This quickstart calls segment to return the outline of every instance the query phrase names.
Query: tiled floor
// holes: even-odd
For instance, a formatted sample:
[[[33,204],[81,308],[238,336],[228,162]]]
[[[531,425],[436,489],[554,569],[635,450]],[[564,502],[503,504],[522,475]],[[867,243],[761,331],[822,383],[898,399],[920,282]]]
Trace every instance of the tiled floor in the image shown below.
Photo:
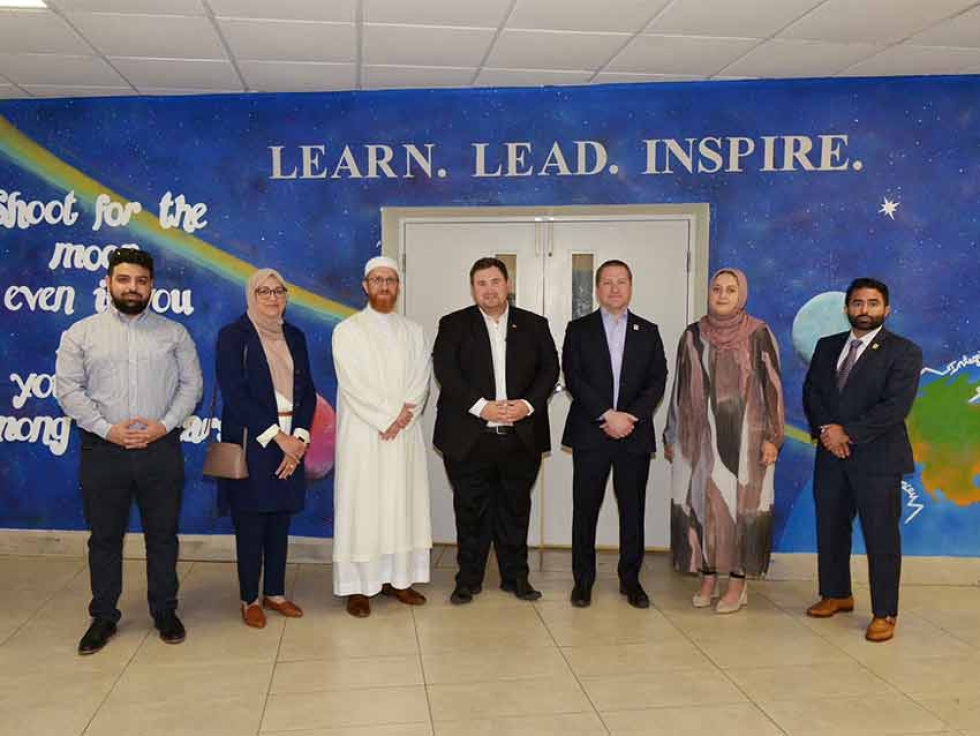
[[[74,651],[87,623],[88,576],[84,560],[0,556],[0,735],[31,736],[197,734],[325,736],[672,734],[973,734],[980,736],[980,589],[941,585],[905,585],[898,637],[888,644],[868,644],[861,635],[869,617],[867,589],[859,587],[857,611],[820,622],[802,615],[815,594],[812,581],[750,583],[749,608],[726,618],[689,605],[696,581],[670,573],[665,555],[648,556],[643,579],[655,605],[648,611],[631,610],[617,591],[614,556],[603,555],[592,608],[576,610],[567,603],[571,580],[569,552],[535,553],[532,580],[545,594],[541,601],[528,605],[496,589],[493,573],[473,605],[450,606],[454,551],[437,548],[428,605],[413,609],[386,598],[375,599],[371,618],[354,620],[331,594],[330,566],[291,565],[289,592],[306,610],[305,618],[288,621],[272,614],[265,630],[246,629],[238,616],[234,565],[223,563],[181,563],[181,615],[189,631],[186,643],[169,647],[154,636],[146,610],[143,562],[127,560],[121,632],[100,654],[81,659]]]

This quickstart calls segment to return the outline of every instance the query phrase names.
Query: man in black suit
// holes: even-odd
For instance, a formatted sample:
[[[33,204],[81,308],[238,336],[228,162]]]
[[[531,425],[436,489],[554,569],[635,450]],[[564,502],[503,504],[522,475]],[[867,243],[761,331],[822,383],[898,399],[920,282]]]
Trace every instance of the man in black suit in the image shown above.
[[[807,610],[809,616],[823,618],[854,609],[849,566],[854,513],[860,517],[868,557],[873,616],[865,637],[870,641],[885,641],[893,637],[897,614],[901,556],[901,475],[915,471],[905,421],[915,398],[922,365],[922,350],[911,341],[889,332],[882,326],[890,312],[888,287],[875,279],[859,278],[852,282],[846,293],[845,311],[852,326],[851,331],[823,338],[817,344],[804,384],[804,406],[812,436],[818,440],[814,474],[814,496],[816,504],[820,601]]]
[[[454,492],[459,570],[451,600],[454,604],[468,603],[480,592],[491,541],[496,551],[502,588],[525,600],[537,600],[541,594],[528,583],[527,538],[531,505],[531,491],[539,471],[542,453],[551,449],[547,401],[557,381],[559,370],[556,348],[545,318],[508,304],[509,283],[506,265],[497,258],[480,258],[470,269],[471,293],[476,304],[442,317],[433,351],[433,370],[440,387],[433,444],[443,453],[445,467]]]
[[[573,449],[573,571],[575,583],[571,596],[573,606],[588,607],[596,573],[595,548],[596,527],[608,477],[611,471],[619,512],[620,539],[619,588],[635,608],[647,608],[651,604],[638,579],[645,549],[644,530],[646,488],[652,454],[657,450],[652,416],[665,391],[667,367],[662,341],[656,325],[628,311],[633,277],[627,264],[613,259],[602,264],[596,272],[596,296],[601,308],[570,323],[566,331],[562,359],[566,386],[573,399],[561,443]]]

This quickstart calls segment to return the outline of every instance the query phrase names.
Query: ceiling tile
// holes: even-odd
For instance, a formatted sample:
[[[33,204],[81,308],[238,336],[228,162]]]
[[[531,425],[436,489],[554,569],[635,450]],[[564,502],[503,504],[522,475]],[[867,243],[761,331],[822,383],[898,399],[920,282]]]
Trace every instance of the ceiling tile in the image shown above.
[[[705,79],[705,76],[670,74],[652,74],[617,72],[611,72],[607,71],[597,74],[592,83],[596,84],[643,83],[654,82],[671,82],[700,81]]]
[[[209,5],[216,16],[261,19],[300,20],[350,22],[355,22],[356,0],[276,0],[272,3],[268,0],[209,0]]]
[[[507,24],[507,28],[570,30],[600,32],[604,31],[633,33],[642,30],[656,14],[666,6],[669,0],[605,0],[590,2],[571,0],[518,0]]]
[[[611,33],[591,33],[537,30],[515,30],[509,29],[502,32],[486,61],[487,67],[518,69],[540,68],[544,69],[595,70],[607,62],[630,38],[629,34]]]
[[[868,59],[852,66],[841,72],[841,76],[882,76],[915,75],[960,74],[980,63],[980,49],[972,49],[916,46],[905,44],[891,47]]]
[[[76,26],[105,56],[117,56],[161,58],[224,59],[226,55],[216,32],[210,21],[203,17],[170,16],[162,15],[134,15],[102,13],[81,13],[68,16]]]
[[[18,84],[105,86],[125,86],[125,82],[113,68],[101,58],[93,56],[73,56],[46,54],[12,54],[0,53],[0,74]]]
[[[633,39],[630,43],[608,66],[608,71],[621,71],[702,76],[709,76],[721,70],[756,45],[759,41],[752,39],[654,35],[640,35]]]
[[[348,23],[311,22],[305,21],[277,21],[234,19],[223,19],[217,21],[236,59],[261,60],[352,62],[356,55],[356,38],[355,25]]]
[[[723,76],[735,76],[768,78],[833,76],[849,66],[878,52],[883,47],[871,44],[841,44],[773,39],[758,46],[723,70]]]
[[[10,53],[23,52],[73,54],[88,54],[92,52],[91,47],[71,29],[65,21],[51,11],[24,11],[0,10],[0,50]]]
[[[33,96],[51,98],[90,97],[100,97],[131,96],[136,94],[130,87],[78,86],[43,85],[25,85],[25,87]]]
[[[574,85],[587,84],[593,75],[591,70],[517,69],[482,68],[474,84],[476,86],[532,86],[555,85]]]
[[[176,15],[204,15],[204,9],[201,0],[166,0],[165,4],[157,0],[52,0],[48,0],[49,4],[67,12],[99,12]]]
[[[980,47],[980,6],[952,19],[940,23],[912,37],[909,42],[916,45],[937,46]]]
[[[123,58],[112,58],[112,63],[136,88],[149,87],[165,87],[203,89],[241,89],[241,83],[231,63],[227,61],[208,60]]]
[[[468,87],[476,72],[476,68],[376,65],[378,66],[364,66],[363,87],[369,89],[418,88],[443,87]]]
[[[828,0],[780,33],[779,37],[849,43],[863,42],[874,43],[895,43],[974,4],[975,0],[860,0]]]
[[[664,34],[757,38],[769,37],[820,3],[823,0],[743,0],[736,2],[729,0],[675,0],[649,25],[648,32]]]
[[[443,26],[448,25],[497,28],[503,22],[511,4],[511,0],[483,0],[467,2],[458,0],[413,0],[409,2],[402,0],[363,0],[363,18],[365,22],[400,23]]]
[[[257,61],[242,61],[239,66],[250,90],[264,92],[304,92],[355,89],[357,78],[355,65],[351,63],[328,63]]]
[[[449,67],[475,67],[480,64],[495,33],[494,29],[427,26],[365,24],[363,31],[363,63],[379,65],[436,66]]]

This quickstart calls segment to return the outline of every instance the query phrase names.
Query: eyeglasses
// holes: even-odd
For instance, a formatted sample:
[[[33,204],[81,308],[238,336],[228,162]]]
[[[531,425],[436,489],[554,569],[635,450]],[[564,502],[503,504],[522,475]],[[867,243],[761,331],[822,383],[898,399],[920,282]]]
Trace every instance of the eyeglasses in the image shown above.
[[[393,286],[399,284],[399,279],[396,277],[382,277],[376,276],[367,278],[368,283],[375,287],[379,287],[383,285],[388,286]]]
[[[256,296],[263,299],[277,298],[285,298],[289,290],[284,287],[279,287],[272,289],[266,287],[262,287],[255,290]]]

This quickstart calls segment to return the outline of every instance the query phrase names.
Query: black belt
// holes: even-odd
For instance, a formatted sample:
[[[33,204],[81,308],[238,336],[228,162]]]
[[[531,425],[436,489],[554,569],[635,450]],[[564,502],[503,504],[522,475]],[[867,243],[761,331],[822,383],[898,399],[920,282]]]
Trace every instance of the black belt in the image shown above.
[[[515,429],[513,426],[506,425],[502,426],[484,426],[484,432],[495,435],[505,436],[515,434]]]

